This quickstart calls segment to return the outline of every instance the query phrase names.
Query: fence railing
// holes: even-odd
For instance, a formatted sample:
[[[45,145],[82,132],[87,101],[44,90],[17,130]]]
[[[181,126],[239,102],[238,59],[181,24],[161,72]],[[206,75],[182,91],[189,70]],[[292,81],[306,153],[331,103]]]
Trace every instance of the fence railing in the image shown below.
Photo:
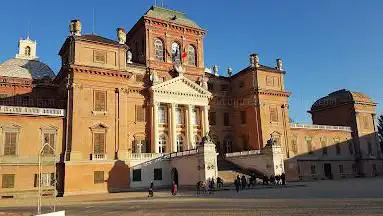
[[[234,152],[230,153],[226,153],[225,156],[228,157],[242,156],[249,155],[254,155],[259,154],[262,152],[259,150],[250,150],[250,151]]]
[[[28,115],[47,116],[64,117],[65,115],[65,110],[63,109],[46,108],[30,107],[10,106],[0,106],[0,113],[9,114],[13,114]]]

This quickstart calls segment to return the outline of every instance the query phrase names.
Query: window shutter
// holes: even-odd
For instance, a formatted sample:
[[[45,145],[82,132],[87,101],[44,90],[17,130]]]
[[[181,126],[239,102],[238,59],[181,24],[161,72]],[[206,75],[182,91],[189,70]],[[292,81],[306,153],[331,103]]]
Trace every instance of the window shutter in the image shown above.
[[[4,151],[4,155],[16,155],[16,149],[17,133],[15,132],[5,132],[5,140]]]
[[[95,106],[94,104],[95,108],[94,106],[95,111],[106,111],[106,92],[102,91],[95,91],[95,96],[94,94],[95,102]]]
[[[103,154],[105,150],[105,133],[94,133],[94,153],[97,154]]]

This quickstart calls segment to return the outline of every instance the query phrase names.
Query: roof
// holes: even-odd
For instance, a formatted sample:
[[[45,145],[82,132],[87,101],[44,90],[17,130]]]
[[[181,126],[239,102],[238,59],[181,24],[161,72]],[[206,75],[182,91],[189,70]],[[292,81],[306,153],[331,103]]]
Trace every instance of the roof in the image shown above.
[[[311,110],[311,111],[314,110],[326,108],[340,105],[352,103],[360,103],[365,104],[376,105],[376,104],[370,97],[365,94],[360,92],[356,92],[344,89],[342,89],[331,93],[326,96],[319,99],[312,105]]]
[[[30,60],[17,58],[13,58],[8,60],[1,64],[0,65],[0,76],[9,77],[23,78],[34,79],[41,79],[47,77],[51,78],[51,79],[55,77],[55,73],[51,70],[49,66],[37,60]]]
[[[187,17],[185,13],[178,11],[164,8],[155,6],[152,6],[143,16],[148,17],[162,20],[185,26],[201,29],[201,27],[192,20]]]
[[[76,40],[84,40],[96,42],[104,43],[108,44],[119,45],[119,42],[114,40],[109,39],[104,37],[93,34],[87,34],[89,35],[74,36]]]

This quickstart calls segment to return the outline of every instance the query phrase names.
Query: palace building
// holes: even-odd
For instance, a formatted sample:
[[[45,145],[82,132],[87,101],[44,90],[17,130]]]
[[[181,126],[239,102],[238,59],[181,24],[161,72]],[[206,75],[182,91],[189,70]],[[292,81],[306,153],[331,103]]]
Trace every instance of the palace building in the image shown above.
[[[121,191],[147,187],[152,180],[156,186],[168,186],[174,181],[181,185],[194,185],[197,181],[219,176],[229,178],[237,172],[258,175],[279,175],[285,172],[289,181],[378,175],[383,172],[382,154],[376,134],[375,102],[364,94],[343,89],[329,94],[315,102],[309,112],[312,116],[313,125],[290,123],[288,99],[291,94],[286,88],[284,80],[285,72],[281,58],[276,60],[276,66],[263,66],[257,53],[249,55],[249,65],[235,73],[228,67],[226,76],[218,75],[218,66],[209,69],[204,63],[204,38],[207,32],[182,12],[156,6],[152,6],[127,33],[124,28],[117,28],[115,40],[92,34],[83,34],[80,20],[71,20],[69,28],[69,34],[59,52],[62,64],[60,71],[56,74],[37,58],[37,43],[29,38],[19,41],[19,54],[0,65],[0,196],[17,196],[37,190],[39,179],[44,179],[44,185],[55,185],[60,194],[68,195],[72,194]],[[225,168],[225,163],[233,164],[239,168],[234,171]],[[52,162],[41,164],[41,158]],[[208,145],[210,138],[215,148]]]

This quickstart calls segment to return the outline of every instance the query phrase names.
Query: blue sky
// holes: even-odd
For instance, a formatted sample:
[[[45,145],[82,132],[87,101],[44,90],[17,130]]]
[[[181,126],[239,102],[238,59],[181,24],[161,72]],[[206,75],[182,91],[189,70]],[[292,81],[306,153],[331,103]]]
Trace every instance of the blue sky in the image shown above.
[[[221,73],[225,74],[227,66],[231,65],[235,72],[248,65],[248,55],[253,52],[259,53],[261,64],[274,66],[276,58],[281,57],[284,61],[284,66],[287,71],[285,79],[285,87],[293,93],[290,99],[290,117],[298,122],[311,123],[310,115],[306,112],[315,100],[335,90],[344,88],[366,93],[378,103],[377,112],[382,112],[383,72],[383,0],[292,0],[268,1],[248,0],[226,1],[213,0],[205,1],[198,0],[188,1],[164,0],[164,5],[169,8],[184,11],[191,18],[208,31],[205,41],[205,61],[206,67],[215,64],[219,65]],[[93,8],[95,12],[95,34],[115,39],[115,29],[120,26],[130,29],[154,2],[154,0],[104,1],[86,1],[72,0],[60,1],[42,0],[26,1],[2,0],[0,18],[2,28],[0,44],[0,63],[17,53],[17,42],[20,37],[25,37],[31,23],[30,32],[32,39],[38,40],[38,54],[41,60],[49,65],[57,73],[60,66],[60,60],[57,54],[68,33],[69,20],[76,18],[82,19],[84,33],[91,33]]]

